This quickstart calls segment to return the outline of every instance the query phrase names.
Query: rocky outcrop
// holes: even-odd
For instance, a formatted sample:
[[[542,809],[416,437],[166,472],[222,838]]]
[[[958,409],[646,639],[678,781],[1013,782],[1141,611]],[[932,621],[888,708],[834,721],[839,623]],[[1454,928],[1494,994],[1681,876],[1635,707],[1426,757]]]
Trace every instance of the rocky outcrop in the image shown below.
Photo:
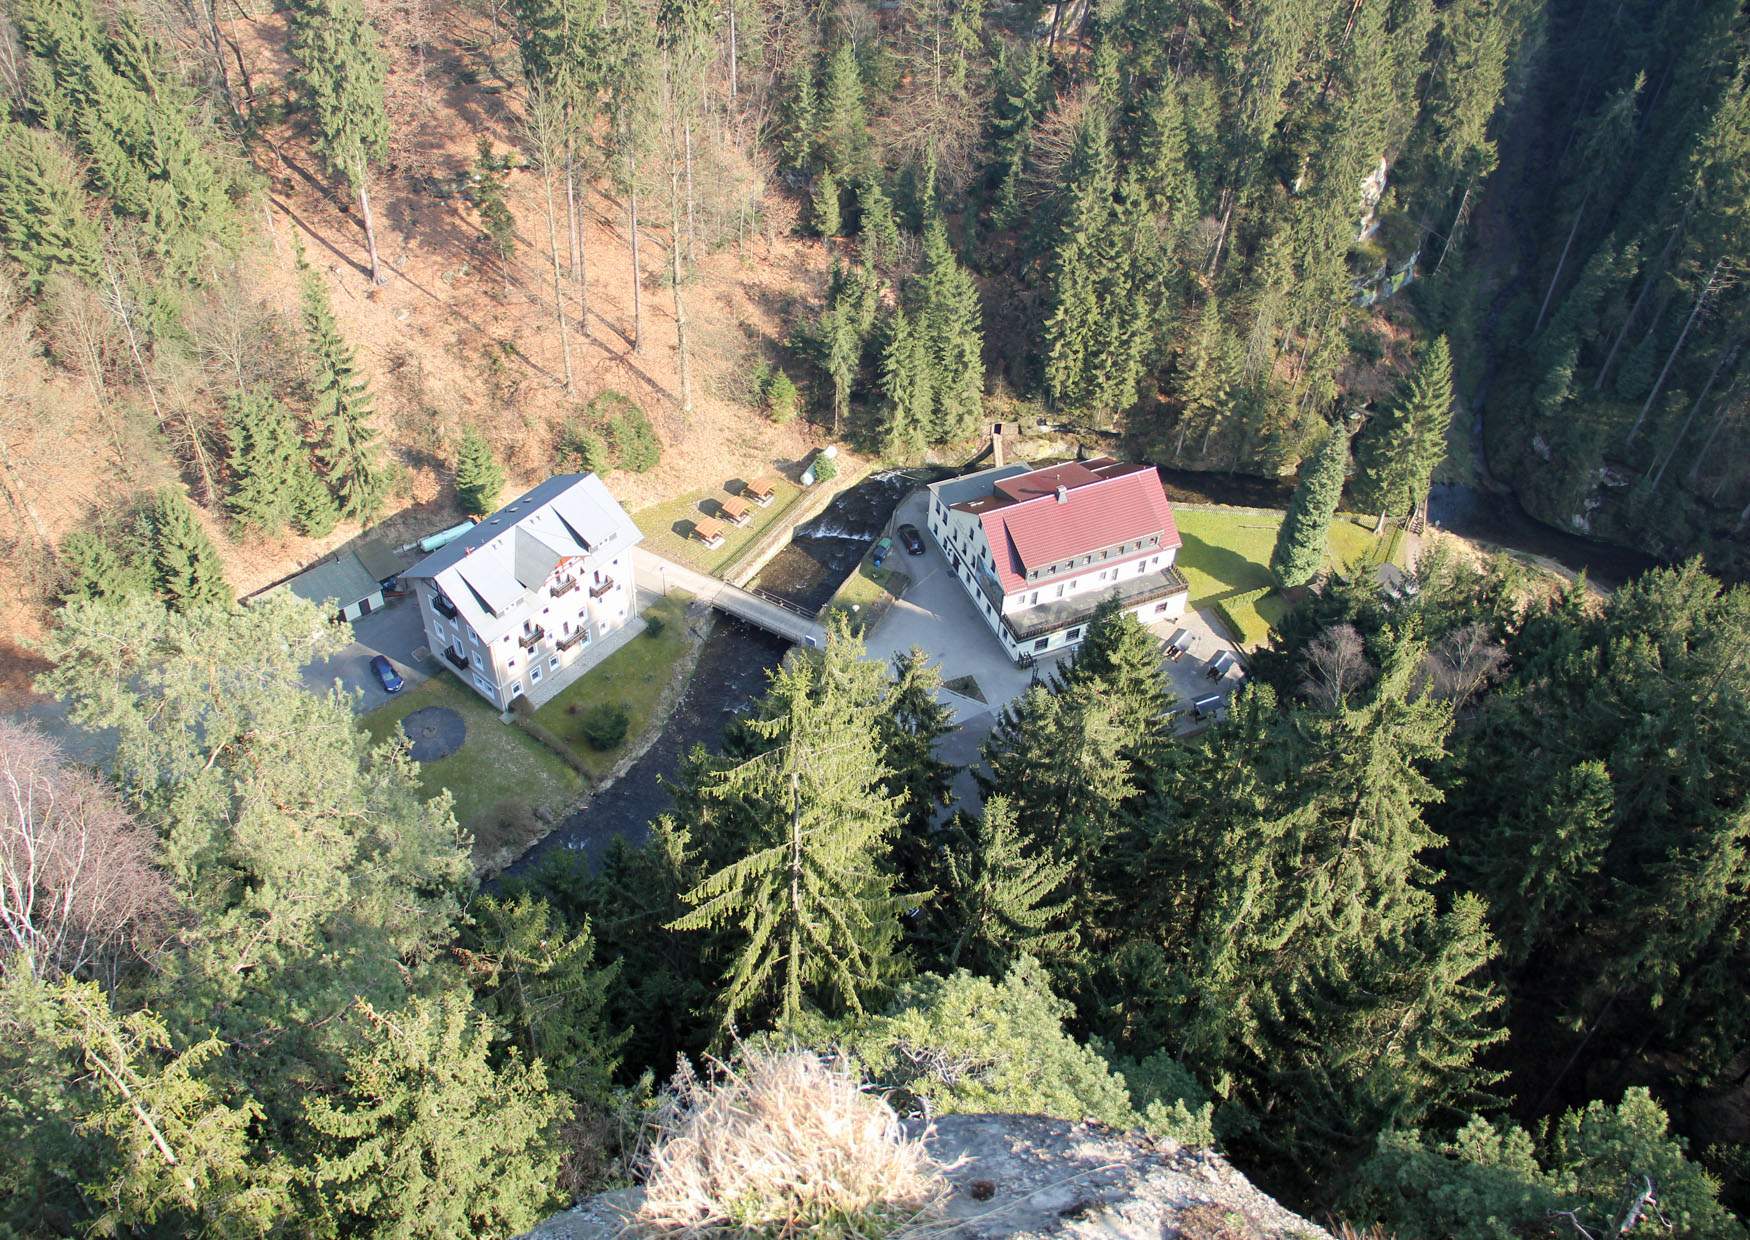
[[[1181,1147],[1102,1127],[1034,1116],[996,1115],[950,1115],[937,1120],[926,1143],[942,1169],[947,1188],[938,1211],[899,1232],[967,1240],[1045,1237],[1100,1237],[1106,1240],[1286,1240],[1332,1240],[1327,1232],[1278,1205],[1212,1150]],[[632,1224],[640,1194],[631,1190],[592,1199],[538,1227],[527,1240],[597,1240],[638,1233]]]

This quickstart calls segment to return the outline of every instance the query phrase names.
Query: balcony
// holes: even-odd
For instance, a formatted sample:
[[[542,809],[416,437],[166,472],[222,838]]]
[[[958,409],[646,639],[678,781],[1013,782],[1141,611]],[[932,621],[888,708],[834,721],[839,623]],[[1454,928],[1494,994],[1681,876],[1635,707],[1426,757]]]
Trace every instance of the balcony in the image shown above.
[[[1158,571],[1127,579],[1098,588],[1083,590],[1078,595],[1041,604],[1018,613],[1002,615],[1003,624],[1015,642],[1028,641],[1090,619],[1100,603],[1115,597],[1128,609],[1188,591],[1188,581],[1175,565]]]
[[[610,576],[602,580],[599,584],[590,588],[589,597],[593,600],[599,600],[615,588],[615,582]]]
[[[537,625],[530,630],[518,636],[518,645],[526,651],[533,649],[545,636],[544,627]]]
[[[579,579],[573,575],[554,584],[549,595],[556,600],[579,586]]]
[[[444,656],[457,670],[468,670],[471,661],[470,657],[460,652],[454,645],[445,649]]]
[[[588,643],[588,630],[584,628],[578,628],[557,642],[556,649],[561,652],[569,650],[578,645]]]
[[[458,617],[458,611],[446,596],[439,592],[433,591],[431,598],[433,609],[441,616],[453,620]]]

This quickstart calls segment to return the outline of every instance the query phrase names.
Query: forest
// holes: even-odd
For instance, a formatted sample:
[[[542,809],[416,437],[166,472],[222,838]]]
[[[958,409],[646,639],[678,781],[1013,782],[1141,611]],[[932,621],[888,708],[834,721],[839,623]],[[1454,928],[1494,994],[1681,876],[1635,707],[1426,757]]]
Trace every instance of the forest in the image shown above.
[[[1404,1237],[1612,1236],[1630,1216],[1678,1236],[1742,1236],[1750,1198],[1750,755],[1750,594],[1743,585],[1750,506],[1742,215],[1750,170],[1746,13],[1724,0],[844,0],[239,0],[7,0],[0,35],[0,462],[9,622],[38,691],[117,743],[109,770],[86,769],[30,725],[0,720],[0,1234],[513,1236],[574,1196],[621,1182],[675,1060],[772,1043],[841,1048],[870,1078],[929,1111],[1042,1111],[1219,1147],[1262,1186],[1308,1214]],[[848,632],[776,672],[758,708],[690,758],[647,842],[481,889],[447,796],[424,798],[405,747],[370,745],[343,693],[312,694],[298,671],[346,641],[312,606],[236,598],[384,517],[477,509],[512,476],[591,468],[640,497],[829,439],[886,463],[965,459],[995,417],[1024,419],[1161,466],[1278,478],[1319,474],[1357,511],[1414,521],[1438,484],[1505,488],[1544,522],[1649,551],[1666,563],[1611,594],[1533,591],[1513,562],[1425,556],[1408,599],[1333,576],[1290,612],[1225,723],[1176,740],[1146,634],[1104,615],[1075,658],[1008,711],[980,758],[981,805],[956,805],[933,742],[949,727],[922,659],[871,663]]]

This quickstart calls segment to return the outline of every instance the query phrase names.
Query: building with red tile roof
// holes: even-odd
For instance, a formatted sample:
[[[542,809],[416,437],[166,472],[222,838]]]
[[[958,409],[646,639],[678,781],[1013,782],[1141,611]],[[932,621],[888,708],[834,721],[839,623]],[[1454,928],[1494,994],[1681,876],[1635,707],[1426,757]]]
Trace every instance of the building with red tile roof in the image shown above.
[[[954,572],[1012,659],[1077,645],[1099,603],[1113,597],[1146,624],[1178,618],[1188,602],[1188,583],[1173,563],[1181,540],[1157,471],[1146,465],[1099,458],[1038,468],[1013,464],[931,485],[928,526]]]

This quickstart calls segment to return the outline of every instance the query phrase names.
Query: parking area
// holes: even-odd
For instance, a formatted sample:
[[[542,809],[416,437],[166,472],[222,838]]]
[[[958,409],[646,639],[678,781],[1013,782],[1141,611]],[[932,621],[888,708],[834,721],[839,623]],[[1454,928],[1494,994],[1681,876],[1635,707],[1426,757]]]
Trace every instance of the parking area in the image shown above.
[[[984,697],[982,702],[951,692],[945,698],[963,724],[986,712],[998,712],[1071,653],[1043,658],[1032,668],[1020,668],[1012,662],[928,535],[922,556],[898,554],[896,566],[913,576],[913,583],[865,638],[870,656],[885,659],[916,646],[925,650],[948,684],[970,676]],[[1239,654],[1211,617],[1190,610],[1182,618],[1150,627],[1163,647],[1162,673],[1189,727],[1192,702],[1212,694],[1226,697],[1244,680],[1236,668],[1215,681],[1207,675],[1210,664],[1224,653]],[[894,523],[926,527],[927,493],[920,490],[907,497],[895,512]],[[1163,657],[1167,641],[1182,628],[1186,633],[1186,653],[1174,661]]]
[[[314,692],[325,692],[337,679],[348,692],[357,692],[356,709],[361,714],[385,704],[390,698],[369,668],[371,657],[380,654],[388,658],[409,688],[429,678],[438,669],[427,647],[418,605],[410,597],[391,598],[385,608],[352,621],[353,641],[334,657],[306,665],[301,676],[306,686]]]

